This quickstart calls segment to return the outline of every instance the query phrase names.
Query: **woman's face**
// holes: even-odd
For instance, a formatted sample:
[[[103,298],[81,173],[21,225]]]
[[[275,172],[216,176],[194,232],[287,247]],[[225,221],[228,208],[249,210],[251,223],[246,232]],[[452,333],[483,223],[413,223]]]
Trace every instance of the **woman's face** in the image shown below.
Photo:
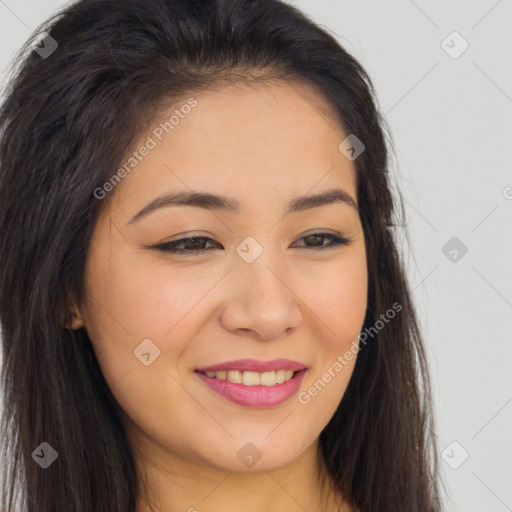
[[[341,358],[348,349],[356,347],[367,307],[367,273],[364,237],[357,208],[343,200],[317,201],[303,199],[337,189],[357,203],[355,165],[337,149],[347,135],[322,108],[309,89],[278,83],[263,88],[231,87],[219,92],[202,93],[171,108],[139,141],[117,185],[103,188],[111,194],[93,232],[86,268],[86,302],[80,311],[106,380],[124,412],[127,428],[147,451],[164,453],[189,464],[220,468],[229,471],[267,470],[284,466],[311,447],[336,410],[352,374],[355,359]],[[226,200],[196,197],[194,204],[172,204],[164,197],[181,193],[184,199],[191,193],[219,195]],[[348,245],[333,245],[337,237],[349,239]],[[197,370],[210,368],[208,375]]]

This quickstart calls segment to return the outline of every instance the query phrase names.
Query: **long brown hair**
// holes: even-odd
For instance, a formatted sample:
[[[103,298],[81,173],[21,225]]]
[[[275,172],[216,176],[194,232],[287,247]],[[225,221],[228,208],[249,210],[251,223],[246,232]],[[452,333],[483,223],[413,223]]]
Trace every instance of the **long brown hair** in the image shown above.
[[[355,134],[367,147],[356,160],[357,196],[365,238],[369,278],[365,329],[370,329],[394,303],[402,310],[361,348],[349,385],[336,412],[320,436],[321,452],[334,485],[360,512],[438,512],[438,465],[432,432],[433,416],[429,377],[422,339],[395,234],[395,227],[403,227],[403,205],[392,197],[389,173],[389,154],[384,121],[378,110],[372,82],[360,64],[329,34],[295,8],[279,0],[83,0],[73,4],[43,25],[18,55],[0,115],[0,319],[2,326],[2,384],[1,510],[11,512],[16,501],[25,512],[73,511],[78,512],[134,512],[140,490],[133,458],[122,425],[120,407],[104,379],[85,329],[69,330],[71,299],[84,300],[83,272],[92,228],[105,201],[99,201],[93,192],[108,180],[161,102],[239,81],[254,83],[276,79],[313,85],[329,102],[346,134]],[[45,441],[58,452],[58,462],[43,470],[33,459],[33,452]],[[46,41],[47,56],[35,50],[33,44],[44,30]]]

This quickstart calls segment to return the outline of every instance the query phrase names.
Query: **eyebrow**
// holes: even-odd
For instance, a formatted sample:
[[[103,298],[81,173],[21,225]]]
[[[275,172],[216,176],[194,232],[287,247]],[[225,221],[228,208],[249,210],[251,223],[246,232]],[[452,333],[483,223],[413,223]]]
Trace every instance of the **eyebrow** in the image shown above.
[[[221,210],[236,213],[241,213],[240,203],[234,199],[222,196],[204,192],[185,191],[167,194],[157,198],[151,202],[133,216],[127,224],[132,224],[151,213],[161,208],[173,206],[189,206],[201,208],[208,210]],[[298,197],[290,201],[285,215],[296,212],[301,212],[313,208],[341,202],[349,205],[359,212],[358,206],[349,194],[342,189],[331,189],[316,195],[306,195]]]

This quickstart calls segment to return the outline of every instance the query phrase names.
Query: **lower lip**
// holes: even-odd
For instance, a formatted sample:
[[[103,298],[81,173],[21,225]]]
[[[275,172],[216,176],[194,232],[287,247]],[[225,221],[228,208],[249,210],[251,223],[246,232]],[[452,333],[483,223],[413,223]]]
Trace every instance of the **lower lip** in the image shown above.
[[[277,406],[290,399],[297,391],[301,384],[307,369],[304,369],[297,372],[293,378],[283,383],[270,386],[259,385],[249,386],[209,377],[202,373],[196,372],[199,378],[211,389],[220,395],[233,402],[246,407],[261,408],[267,408]]]

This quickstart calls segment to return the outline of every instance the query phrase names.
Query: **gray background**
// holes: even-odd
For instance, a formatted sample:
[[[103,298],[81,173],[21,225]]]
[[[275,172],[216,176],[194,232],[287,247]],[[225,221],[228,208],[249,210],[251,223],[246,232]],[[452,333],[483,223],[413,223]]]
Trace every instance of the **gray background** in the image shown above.
[[[437,427],[437,448],[442,455],[441,468],[447,494],[444,499],[447,512],[500,512],[512,510],[512,328],[512,151],[512,0],[453,1],[395,0],[384,2],[336,0],[289,0],[336,36],[345,48],[364,65],[376,87],[380,108],[388,123],[397,149],[392,171],[396,184],[404,194],[411,243],[402,245],[425,339],[433,377]],[[58,0],[0,0],[0,81],[5,84],[5,70],[15,51],[40,23],[66,3]],[[450,34],[456,30],[469,45],[465,52],[453,59],[462,47],[462,40]],[[457,245],[443,248],[453,236]],[[469,249],[462,255],[461,242]]]

